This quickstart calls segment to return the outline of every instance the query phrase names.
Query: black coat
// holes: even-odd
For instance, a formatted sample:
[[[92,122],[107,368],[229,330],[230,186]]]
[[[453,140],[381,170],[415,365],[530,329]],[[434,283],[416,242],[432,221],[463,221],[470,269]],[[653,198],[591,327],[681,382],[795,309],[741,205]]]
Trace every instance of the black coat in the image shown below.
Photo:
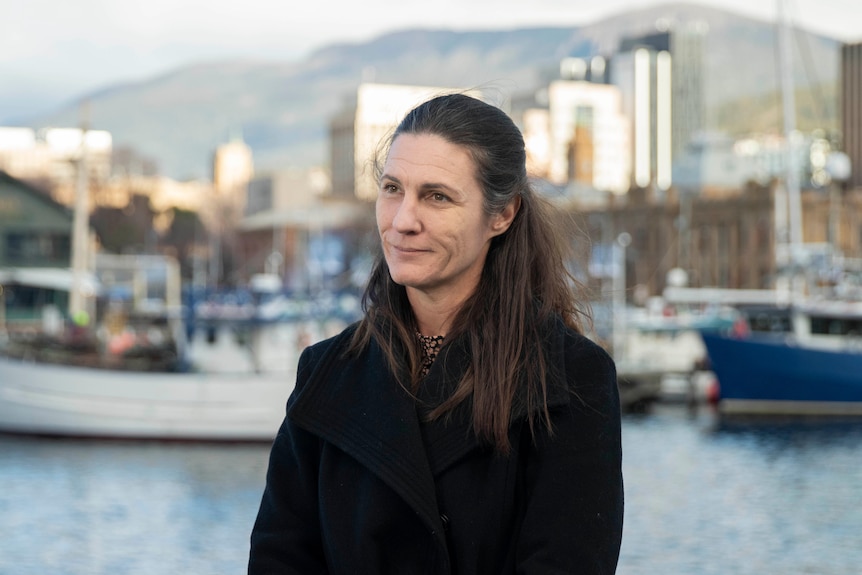
[[[360,357],[346,359],[342,355],[353,329],[304,350],[299,362],[296,389],[288,401],[286,418],[273,444],[265,490],[251,538],[249,574],[487,574],[607,574],[615,572],[621,541],[623,517],[619,399],[613,362],[599,346],[558,323],[547,339],[553,365],[559,375],[549,392],[553,434],[540,427],[534,441],[525,420],[526,410],[516,408],[510,429],[511,453],[505,457],[476,440],[469,423],[469,406],[456,410],[452,418],[425,423],[417,416],[417,403],[395,381],[375,343]],[[444,347],[423,384],[423,389],[449,390],[465,366],[467,352],[454,343]]]

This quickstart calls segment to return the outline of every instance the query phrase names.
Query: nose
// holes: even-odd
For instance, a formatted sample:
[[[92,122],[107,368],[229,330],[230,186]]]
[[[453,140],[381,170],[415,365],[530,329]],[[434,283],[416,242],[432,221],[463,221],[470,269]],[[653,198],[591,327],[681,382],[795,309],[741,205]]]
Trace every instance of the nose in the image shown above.
[[[419,231],[421,227],[418,210],[418,201],[414,195],[409,193],[404,195],[395,212],[392,222],[393,228],[400,233],[415,233]]]

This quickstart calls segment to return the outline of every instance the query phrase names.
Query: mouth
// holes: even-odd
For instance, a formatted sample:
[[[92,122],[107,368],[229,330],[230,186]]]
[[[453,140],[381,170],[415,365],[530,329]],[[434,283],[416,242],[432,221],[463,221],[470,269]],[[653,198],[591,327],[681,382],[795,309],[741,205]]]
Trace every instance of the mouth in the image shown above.
[[[422,253],[428,251],[426,250],[412,248],[409,248],[394,246],[392,246],[393,249],[398,252],[405,253]]]
[[[413,254],[424,253],[430,251],[430,250],[406,246],[401,246],[389,243],[390,249],[395,252],[405,254]]]

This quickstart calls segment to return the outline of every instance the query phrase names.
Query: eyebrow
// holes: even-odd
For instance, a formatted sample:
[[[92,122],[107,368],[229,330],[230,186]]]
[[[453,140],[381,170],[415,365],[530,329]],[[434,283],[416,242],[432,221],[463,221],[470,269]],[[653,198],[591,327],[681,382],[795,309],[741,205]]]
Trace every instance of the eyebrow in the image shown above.
[[[446,184],[437,182],[429,182],[427,183],[423,183],[420,187],[421,190],[437,189],[441,189],[453,194],[463,195],[463,192]],[[400,186],[404,186],[400,179],[394,176],[385,173],[380,176],[379,184],[387,180],[392,181]]]

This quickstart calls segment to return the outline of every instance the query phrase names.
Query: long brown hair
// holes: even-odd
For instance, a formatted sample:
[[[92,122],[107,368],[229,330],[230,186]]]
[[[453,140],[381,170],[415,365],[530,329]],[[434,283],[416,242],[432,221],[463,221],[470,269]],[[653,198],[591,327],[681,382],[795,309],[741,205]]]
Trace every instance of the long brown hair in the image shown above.
[[[584,288],[567,270],[567,244],[551,205],[535,193],[528,180],[523,136],[509,116],[496,107],[464,94],[449,94],[433,98],[410,111],[395,130],[389,145],[401,134],[438,135],[453,144],[463,146],[471,153],[484,197],[483,207],[487,215],[498,213],[519,196],[521,205],[508,231],[493,238],[476,292],[462,306],[447,334],[447,343],[462,337],[470,354],[470,364],[453,393],[427,416],[431,419],[441,418],[468,399],[472,401],[472,425],[477,436],[506,454],[509,450],[508,430],[515,401],[525,401],[531,431],[539,420],[550,429],[547,399],[549,364],[542,341],[549,324],[558,316],[570,327],[581,332],[587,313],[579,294]],[[352,340],[350,351],[364,350],[372,338],[380,345],[392,372],[406,388],[415,394],[421,381],[421,351],[416,336],[415,320],[404,287],[393,282],[383,255],[378,254],[362,301],[365,313]]]

